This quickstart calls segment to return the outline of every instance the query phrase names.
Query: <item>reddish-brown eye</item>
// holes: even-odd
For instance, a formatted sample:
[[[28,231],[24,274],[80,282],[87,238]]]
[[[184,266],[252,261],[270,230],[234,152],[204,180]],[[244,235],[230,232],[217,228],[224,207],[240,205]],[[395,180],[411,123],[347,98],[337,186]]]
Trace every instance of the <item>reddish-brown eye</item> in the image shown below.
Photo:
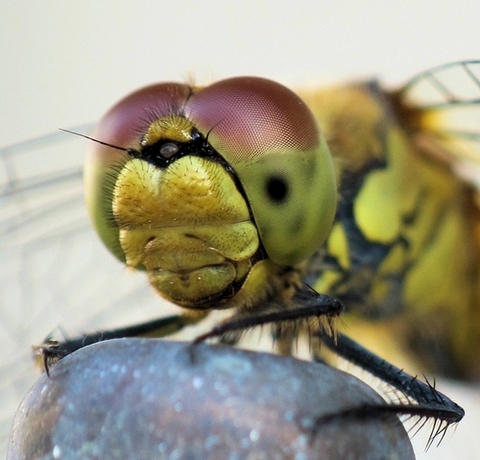
[[[101,141],[123,148],[140,149],[140,143],[150,124],[157,119],[182,111],[183,106],[191,91],[189,86],[176,83],[160,83],[143,88],[127,96],[109,110],[96,127],[93,137]],[[86,201],[92,222],[104,243],[119,259],[124,260],[124,255],[118,243],[118,230],[112,222],[112,213],[111,208],[113,188],[113,177],[118,174],[121,168],[129,159],[125,152],[97,143],[90,143],[86,158],[84,178]]]
[[[304,151],[310,150],[318,145],[319,135],[316,122],[310,111],[300,98],[287,88],[272,81],[256,77],[237,77],[215,83],[203,89],[188,100],[185,109],[186,115],[193,120],[200,131],[209,131],[209,139],[218,151],[234,164],[238,162],[251,160],[255,157],[270,153],[289,150]]]
[[[139,148],[139,142],[153,121],[172,114],[181,113],[184,105],[191,91],[189,86],[176,83],[162,83],[146,87],[131,94],[112,107],[102,119],[96,128],[95,137],[104,142],[127,148]]]
[[[301,99],[290,90],[275,82],[258,77],[238,77],[221,81],[203,89],[189,98],[185,106],[185,113],[202,133],[208,135],[208,141],[215,149],[234,169],[245,192],[264,246],[270,259],[279,264],[288,265],[297,263],[309,256],[321,246],[331,228],[336,205],[336,185],[329,151],[311,111]]]

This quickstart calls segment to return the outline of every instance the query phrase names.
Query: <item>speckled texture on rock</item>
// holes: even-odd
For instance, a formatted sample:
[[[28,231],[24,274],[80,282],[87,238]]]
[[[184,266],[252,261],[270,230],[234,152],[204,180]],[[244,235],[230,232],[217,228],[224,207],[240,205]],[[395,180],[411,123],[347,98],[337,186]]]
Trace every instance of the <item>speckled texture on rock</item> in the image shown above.
[[[396,416],[362,419],[339,418],[322,425],[312,438],[312,427],[319,416],[373,401],[381,401],[371,388],[353,377],[325,365],[262,353],[247,352],[224,346],[199,345],[192,349],[185,343],[143,339],[121,339],[100,343],[83,349],[67,357],[51,370],[51,379],[43,375],[26,396],[17,413],[11,435],[8,460],[31,459],[233,459],[322,459],[326,460],[341,459],[413,459],[413,452],[407,434]]]

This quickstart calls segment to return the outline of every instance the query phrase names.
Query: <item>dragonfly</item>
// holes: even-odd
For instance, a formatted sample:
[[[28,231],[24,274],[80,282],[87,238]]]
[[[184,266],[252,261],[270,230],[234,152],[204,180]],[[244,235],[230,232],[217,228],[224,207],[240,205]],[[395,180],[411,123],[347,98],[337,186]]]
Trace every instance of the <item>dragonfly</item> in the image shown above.
[[[417,364],[421,370],[466,379],[476,379],[478,370],[476,317],[480,312],[476,300],[478,210],[476,206],[479,91],[479,62],[471,61],[443,66],[418,75],[396,92],[384,91],[377,82],[356,83],[323,90],[299,91],[300,99],[288,91],[276,100],[269,82],[253,119],[257,122],[266,116],[265,101],[274,108],[290,101],[302,105],[304,117],[296,118],[284,106],[280,111],[284,126],[272,136],[271,128],[262,132],[264,144],[273,145],[272,155],[252,168],[252,145],[242,145],[244,139],[228,121],[228,96],[245,90],[228,79],[203,91],[187,85],[167,84],[163,102],[145,111],[143,105],[134,115],[138,123],[116,133],[108,133],[108,117],[137,94],[131,95],[110,111],[93,134],[87,164],[87,203],[99,236],[120,262],[147,274],[155,289],[187,310],[185,314],[171,316],[177,329],[203,319],[214,304],[227,308],[231,300],[248,306],[270,305],[256,323],[225,322],[230,331],[268,322],[269,309],[278,310],[278,302],[288,303],[303,284],[340,300],[346,308],[339,325],[355,338],[380,337],[384,342],[367,345],[385,351],[385,340],[391,351]],[[9,417],[34,376],[25,377],[29,341],[34,334],[39,342],[59,325],[69,328],[62,334],[68,338],[72,323],[82,330],[153,315],[160,300],[147,288],[143,273],[131,275],[105,251],[91,227],[83,202],[82,148],[65,146],[54,147],[62,135],[65,142],[80,143],[76,137],[58,133],[2,150],[1,219],[0,232],[2,261],[0,296],[5,355],[2,367],[5,419]],[[227,241],[233,245],[247,234],[250,246],[248,257],[236,260],[233,280],[226,262],[212,276],[207,270],[194,278],[211,277],[207,292],[203,286],[184,289],[195,280],[158,271],[157,260],[150,266],[139,256],[133,223],[138,201],[101,183],[121,182],[123,191],[144,174],[140,144],[147,149],[168,138],[157,157],[164,167],[190,157],[188,141],[211,145],[203,157],[214,157],[221,149],[230,153],[214,163],[225,171],[221,179],[230,187],[227,197],[247,199],[240,222],[250,224]],[[282,162],[289,165],[288,143],[280,144],[284,137],[309,158],[287,177],[279,173]],[[291,329],[273,328],[280,351],[290,353],[294,338]],[[118,201],[130,202],[130,215],[104,210],[116,192]],[[199,234],[182,235],[182,243],[198,254],[203,255]],[[186,117],[178,101],[195,100],[195,95],[205,95],[206,103],[193,103]],[[153,226],[145,221],[140,225],[151,231],[139,239],[149,244],[159,238]],[[287,218],[271,228],[281,206],[288,207]],[[164,118],[164,110],[171,116],[166,126],[153,126],[155,120]],[[89,124],[72,130],[87,135],[93,130]],[[130,154],[136,162],[124,171],[121,167]],[[305,187],[306,176],[311,175],[316,186]],[[177,263],[176,254],[170,251],[169,265]],[[231,280],[217,289],[216,279]],[[203,123],[199,137],[191,131]],[[124,137],[136,135],[136,146]],[[218,105],[217,110],[208,111],[209,104]],[[324,137],[318,139],[317,122]],[[122,230],[111,221],[122,221]],[[255,266],[256,277],[247,276]],[[277,152],[287,150],[286,159]]]

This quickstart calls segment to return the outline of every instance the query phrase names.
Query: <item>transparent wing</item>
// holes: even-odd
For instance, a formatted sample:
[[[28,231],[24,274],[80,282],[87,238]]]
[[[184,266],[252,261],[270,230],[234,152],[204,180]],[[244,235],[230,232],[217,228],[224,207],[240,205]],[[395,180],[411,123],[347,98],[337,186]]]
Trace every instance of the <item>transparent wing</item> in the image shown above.
[[[132,273],[110,255],[97,238],[90,226],[83,200],[82,166],[86,140],[60,132],[0,149],[0,339],[1,344],[0,365],[0,457],[5,459],[5,447],[13,415],[21,399],[38,375],[31,358],[31,345],[41,343],[48,334],[76,336],[80,333],[130,324],[150,318],[162,316],[172,311],[173,307],[161,302],[150,289],[144,275]],[[76,132],[89,133],[91,126],[74,127]]]
[[[480,61],[464,61],[441,66],[422,73],[410,80],[397,94],[403,107],[406,111],[406,117],[416,133],[417,142],[429,153],[437,158],[450,164],[460,177],[471,182],[480,190]]]

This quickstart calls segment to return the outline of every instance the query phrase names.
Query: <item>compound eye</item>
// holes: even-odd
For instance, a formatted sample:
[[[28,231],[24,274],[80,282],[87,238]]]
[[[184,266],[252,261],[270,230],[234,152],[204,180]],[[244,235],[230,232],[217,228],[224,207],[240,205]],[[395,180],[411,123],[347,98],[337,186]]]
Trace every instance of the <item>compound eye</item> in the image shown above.
[[[105,142],[127,148],[133,148],[138,149],[143,136],[153,122],[163,117],[182,112],[186,101],[191,93],[190,86],[176,83],[160,83],[143,88],[127,96],[110,109],[100,122],[95,131],[95,137]],[[91,149],[95,151],[95,143]]]
[[[176,83],[160,83],[143,88],[127,96],[110,109],[96,127],[93,137],[102,141],[125,149],[129,148],[138,150],[141,146],[142,139],[152,122],[162,117],[177,113],[182,113],[184,105],[191,92],[190,86]],[[89,213],[93,224],[106,246],[120,259],[124,261],[124,256],[118,241],[118,230],[115,226],[112,217],[112,202],[113,186],[115,179],[122,167],[130,158],[125,152],[92,142],[87,153],[84,174],[86,200]],[[162,155],[168,158],[175,154],[175,144],[166,142],[162,147]]]
[[[336,207],[336,185],[329,151],[311,111],[299,97],[284,86],[269,80],[253,77],[239,77],[218,82],[195,93],[185,104],[185,114],[208,139],[213,148],[230,164],[240,179],[269,258],[280,264],[294,264],[309,256],[322,244],[330,229]]]
[[[185,108],[187,116],[193,120],[201,132],[209,131],[209,140],[221,155],[227,156],[232,165],[242,161],[250,161],[273,152],[292,151],[308,151],[318,145],[319,135],[318,127],[312,113],[299,97],[283,86],[273,81],[255,77],[238,77],[221,81],[203,89],[189,99]]]

